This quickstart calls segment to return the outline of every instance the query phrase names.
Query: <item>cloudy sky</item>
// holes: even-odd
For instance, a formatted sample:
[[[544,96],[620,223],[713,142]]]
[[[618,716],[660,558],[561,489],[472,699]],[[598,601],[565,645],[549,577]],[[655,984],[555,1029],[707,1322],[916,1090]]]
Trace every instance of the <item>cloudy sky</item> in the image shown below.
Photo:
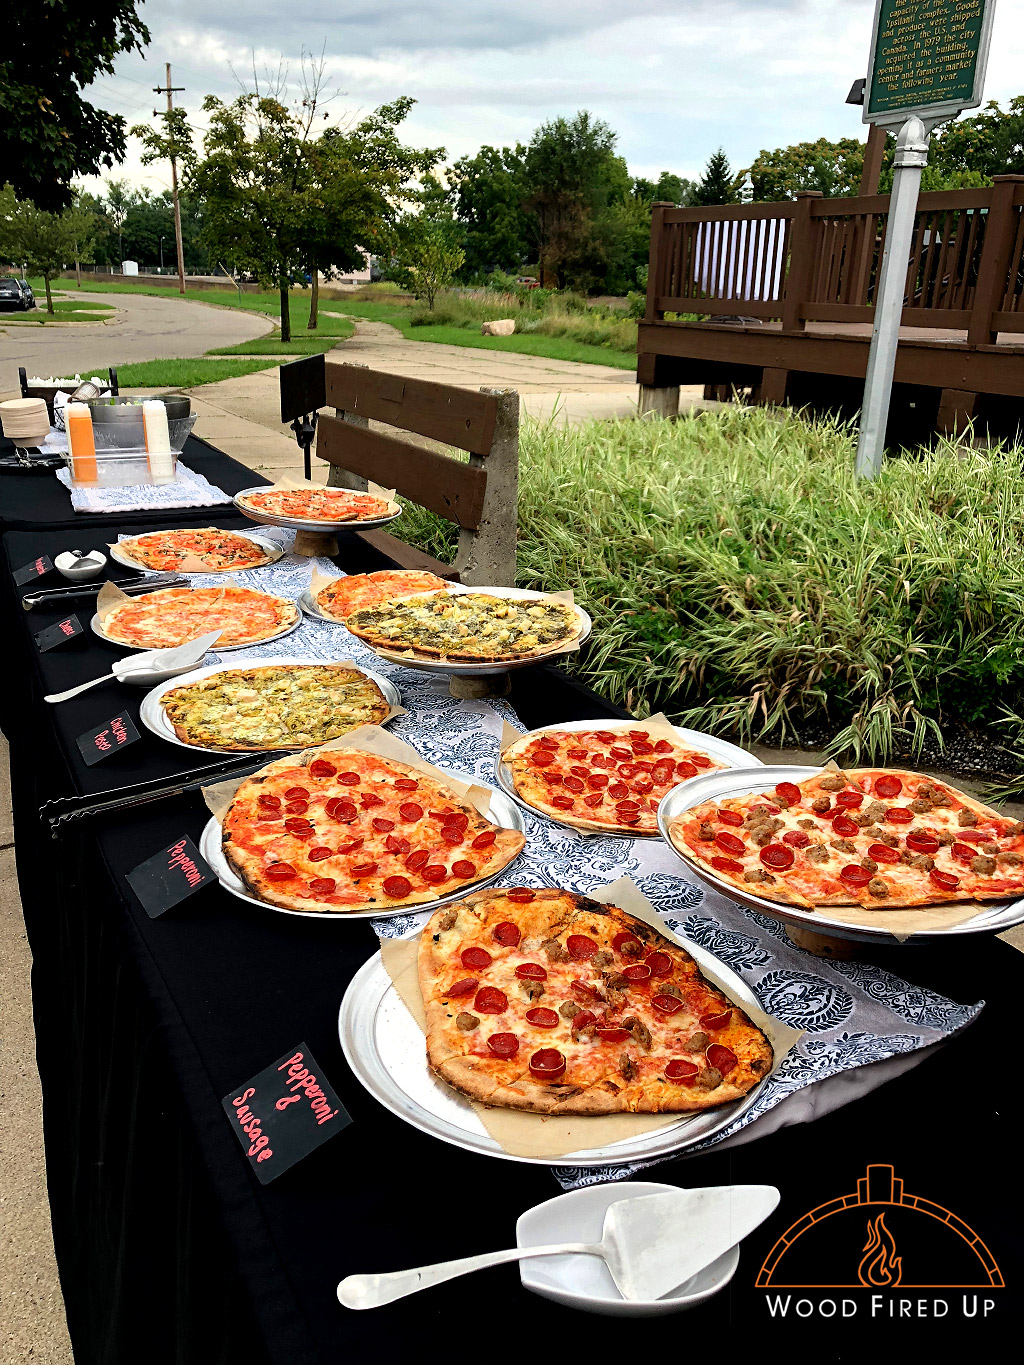
[[[481,146],[526,141],[539,122],[586,107],[610,123],[633,173],[654,176],[664,168],[695,179],[712,151],[722,145],[735,170],[750,164],[759,150],[820,137],[863,136],[858,110],[843,103],[852,81],[866,72],[874,0],[405,0],[150,0],[141,10],[153,36],[145,56],[122,57],[114,75],[90,86],[89,99],[138,123],[164,102],[150,91],[164,80],[164,62],[172,61],[174,85],[187,87],[177,99],[202,123],[201,100],[207,92],[231,99],[253,70],[277,69],[283,57],[297,92],[302,50],[325,51],[330,85],[342,92],[328,108],[339,122],[404,93],[419,101],[406,125],[407,142],[446,147],[451,159]],[[999,0],[985,95],[1003,101],[1024,91],[1024,0]],[[159,190],[165,182],[160,167],[142,168],[133,142],[121,175]]]

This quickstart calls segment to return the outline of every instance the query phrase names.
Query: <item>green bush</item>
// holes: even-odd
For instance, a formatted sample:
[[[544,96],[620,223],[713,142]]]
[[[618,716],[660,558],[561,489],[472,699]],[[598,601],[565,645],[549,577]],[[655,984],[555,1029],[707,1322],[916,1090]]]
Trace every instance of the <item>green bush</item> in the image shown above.
[[[637,323],[625,313],[601,306],[590,306],[583,296],[569,292],[541,290],[502,291],[491,287],[484,290],[439,293],[433,311],[419,305],[409,313],[408,320],[412,326],[449,326],[479,331],[481,322],[511,317],[515,320],[517,333],[554,337],[628,353],[636,353]]]

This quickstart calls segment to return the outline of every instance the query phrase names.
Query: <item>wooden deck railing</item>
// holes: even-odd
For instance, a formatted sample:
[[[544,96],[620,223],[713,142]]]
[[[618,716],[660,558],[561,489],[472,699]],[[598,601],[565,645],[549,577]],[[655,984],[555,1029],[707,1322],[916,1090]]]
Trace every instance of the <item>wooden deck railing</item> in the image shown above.
[[[790,201],[695,208],[656,204],[653,213],[646,321],[663,321],[666,313],[692,313],[704,316],[739,315],[780,322],[785,330],[802,330],[808,322],[871,322],[890,206],[888,195],[829,199],[808,191]],[[972,345],[994,342],[998,332],[1024,332],[1024,175],[997,176],[991,188],[921,194],[907,270],[903,324],[965,330]]]

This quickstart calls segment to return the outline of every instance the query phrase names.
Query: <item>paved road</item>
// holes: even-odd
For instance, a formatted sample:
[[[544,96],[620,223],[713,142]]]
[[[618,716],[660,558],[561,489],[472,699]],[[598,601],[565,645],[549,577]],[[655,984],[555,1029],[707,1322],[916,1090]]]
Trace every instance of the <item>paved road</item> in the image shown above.
[[[27,326],[3,326],[7,315],[0,315],[0,393],[7,396],[18,389],[18,367],[25,364],[30,375],[72,375],[119,364],[162,358],[185,358],[201,355],[208,349],[235,344],[261,336],[273,327],[271,319],[195,302],[138,295],[93,293],[73,290],[68,292],[77,299],[114,304],[121,317],[115,324],[79,324],[73,327]]]

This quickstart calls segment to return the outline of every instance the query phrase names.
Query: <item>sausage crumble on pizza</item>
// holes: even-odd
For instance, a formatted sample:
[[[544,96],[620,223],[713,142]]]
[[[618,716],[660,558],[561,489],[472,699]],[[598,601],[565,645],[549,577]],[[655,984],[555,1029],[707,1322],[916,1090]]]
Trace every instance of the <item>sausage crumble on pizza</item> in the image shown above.
[[[342,623],[356,610],[420,593],[447,589],[448,583],[431,572],[410,570],[385,570],[366,574],[348,575],[335,579],[319,590],[315,600],[322,612]]]
[[[419,978],[426,1014],[428,1063],[443,1080],[470,1097],[491,1105],[548,1114],[591,1115],[624,1112],[684,1112],[710,1109],[743,1097],[770,1072],[774,1058],[770,1042],[745,1013],[703,976],[690,954],[651,926],[615,907],[558,889],[511,888],[482,891],[436,912],[423,930],[419,952]]]
[[[783,780],[771,794],[745,796],[698,804],[670,824],[670,838],[676,850],[695,863],[709,868],[722,881],[767,899],[807,908],[852,905],[878,910],[1010,898],[1024,892],[1024,823],[1005,817],[938,779],[904,770],[824,771],[798,784]]]
[[[123,555],[141,567],[161,571],[178,570],[184,559],[192,557],[202,561],[205,571],[213,573],[255,568],[271,563],[276,556],[248,536],[217,528],[172,529],[131,537],[119,542],[116,548]]]
[[[177,646],[215,629],[221,630],[216,648],[236,647],[275,637],[296,622],[299,614],[294,602],[288,599],[252,589],[234,586],[215,588],[176,588],[159,590],[132,598],[114,608],[102,619],[101,628],[107,638],[132,648],[153,649]]]
[[[438,779],[402,763],[354,749],[322,752],[305,765],[294,756],[278,760],[241,782],[222,821],[224,855],[255,897],[283,909],[331,913],[425,903],[496,874],[516,858],[526,842],[523,833],[495,825]]]

